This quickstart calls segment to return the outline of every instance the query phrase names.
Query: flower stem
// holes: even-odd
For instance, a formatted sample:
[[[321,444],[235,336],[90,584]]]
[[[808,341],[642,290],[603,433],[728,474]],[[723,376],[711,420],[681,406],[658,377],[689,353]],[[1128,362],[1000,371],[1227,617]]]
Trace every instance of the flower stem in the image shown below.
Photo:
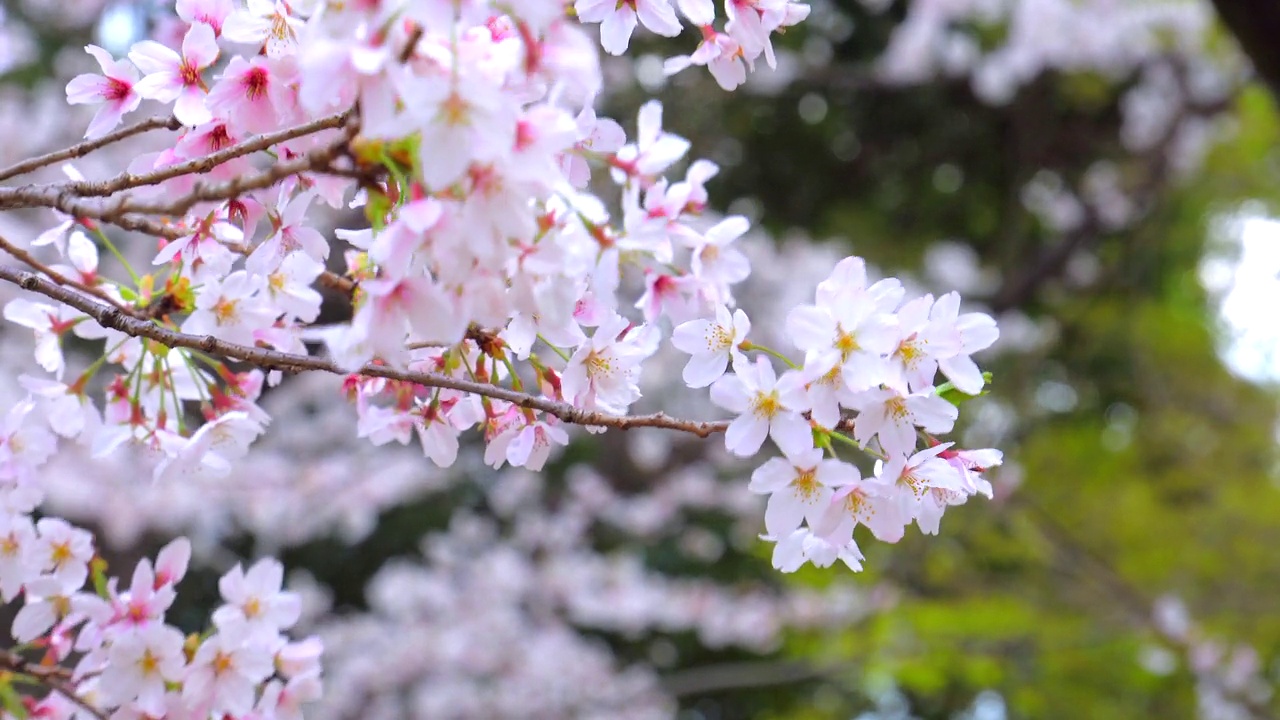
[[[740,350],[747,351],[759,351],[771,355],[785,363],[788,367],[794,370],[800,369],[790,358],[773,348],[755,343],[749,340],[745,340],[737,346]]]

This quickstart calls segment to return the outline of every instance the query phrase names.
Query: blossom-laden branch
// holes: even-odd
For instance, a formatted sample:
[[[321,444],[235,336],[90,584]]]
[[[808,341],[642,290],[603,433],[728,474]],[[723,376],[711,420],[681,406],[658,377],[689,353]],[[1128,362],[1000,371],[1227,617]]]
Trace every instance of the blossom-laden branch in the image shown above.
[[[353,374],[332,360],[228,342],[209,335],[199,336],[170,330],[50,281],[35,273],[0,265],[0,278],[27,290],[41,294],[86,314],[103,327],[120,331],[130,336],[150,339],[170,348],[186,348],[244,362],[264,369],[292,372],[320,371],[341,375]],[[677,419],[660,412],[646,415],[618,416],[605,413],[587,411],[569,404],[487,383],[470,381],[438,373],[402,370],[370,362],[354,372],[358,375],[407,382],[431,388],[449,389],[508,402],[520,407],[544,412],[570,424],[619,429],[646,427],[681,431],[704,437],[725,431],[729,423],[725,421],[696,421]]]
[[[91,45],[104,74],[79,76],[68,85],[68,101],[100,104],[90,134],[106,133],[143,97],[169,104],[188,131],[143,171],[107,179],[0,188],[0,208],[47,207],[89,226],[96,221],[168,240],[152,258],[155,274],[138,275],[121,296],[149,300],[139,314],[56,277],[27,256],[18,256],[38,273],[3,267],[0,276],[62,304],[14,301],[4,316],[37,332],[36,360],[59,380],[41,391],[97,412],[84,390],[89,376],[112,364],[125,368],[107,383],[112,422],[99,446],[141,442],[162,458],[156,478],[187,472],[225,474],[267,424],[257,401],[263,373],[240,379],[217,356],[272,370],[351,374],[344,388],[358,408],[357,433],[374,443],[422,441],[424,454],[443,467],[456,461],[461,431],[483,431],[486,463],[540,469],[554,446],[569,443],[560,422],[600,428],[658,427],[702,436],[723,433],[726,450],[745,459],[759,454],[770,438],[783,455],[757,467],[748,489],[770,496],[764,522],[778,568],[791,572],[805,563],[861,565],[853,527],[867,524],[878,539],[895,543],[912,523],[933,534],[944,509],[991,489],[980,473],[1001,461],[996,450],[963,451],[936,438],[952,430],[958,413],[945,388],[978,395],[987,381],[970,357],[999,336],[992,317],[959,311],[959,295],[905,299],[898,280],[869,281],[863,261],[846,257],[816,289],[813,302],[788,309],[785,334],[803,358],[757,343],[732,292],[752,271],[736,241],[750,229],[745,217],[712,218],[705,185],[719,170],[710,160],[694,160],[682,179],[667,176],[689,151],[688,141],[664,129],[661,103],[642,106],[631,143],[620,125],[571,99],[596,97],[605,78],[580,23],[601,23],[605,51],[621,54],[638,19],[633,4],[579,3],[570,16],[561,4],[498,6],[445,23],[409,17],[398,23],[365,5],[335,9],[319,24],[277,3],[271,23],[236,10],[233,19],[190,20],[179,51],[149,40],[134,45],[125,62]],[[716,30],[713,2],[681,4],[705,40],[695,54],[668,63],[669,71],[706,64],[726,90],[738,86],[756,58],[772,59],[769,36],[805,19],[808,6],[783,0],[766,14]],[[732,421],[694,422],[659,414],[632,416],[642,367],[663,342],[664,317],[674,328],[670,343],[690,356],[682,379],[736,417]],[[339,232],[348,278],[328,272],[334,243],[306,219],[317,196],[335,205],[353,189],[368,225]],[[331,359],[309,355],[303,342],[322,309],[316,282],[350,296],[353,317],[321,333]],[[101,340],[107,336],[106,352],[69,386],[61,385],[63,333]],[[682,25],[670,2],[653,0],[640,20],[648,29],[675,37]],[[602,169],[618,187],[616,202],[595,195],[592,174]],[[865,480],[848,453],[866,453],[884,462]],[[222,64],[220,41],[260,48]],[[646,289],[637,301],[622,280],[624,271],[643,274]],[[270,165],[256,170],[248,156],[275,148]],[[418,48],[456,48],[454,57],[416,56]],[[546,346],[564,363],[545,364],[532,350]],[[185,422],[197,402],[205,422],[195,429]],[[306,143],[306,153],[280,144],[322,133]],[[210,88],[203,73],[216,64],[224,69]],[[488,337],[471,337],[471,327],[495,328]],[[497,25],[470,26],[480,16]]]
[[[94,706],[75,692],[72,685],[72,671],[59,665],[47,665],[28,661],[13,651],[0,649],[0,669],[30,678],[70,701],[91,716],[100,720],[107,720],[107,714]]]
[[[14,209],[40,207],[58,210],[74,217],[104,221],[126,229],[171,239],[187,234],[181,228],[129,215],[182,215],[200,202],[233,199],[249,191],[269,187],[289,176],[323,168],[346,149],[359,126],[352,121],[340,138],[294,159],[278,162],[259,173],[234,177],[226,182],[213,184],[197,183],[187,192],[162,202],[145,202],[128,195],[107,203],[97,203],[81,198],[111,195],[125,189],[157,184],[184,175],[205,173],[226,162],[268,148],[277,143],[339,126],[351,118],[350,113],[341,113],[288,130],[260,137],[188,162],[166,167],[148,174],[136,176],[126,173],[111,180],[99,182],[74,181],[0,189],[0,208]]]
[[[355,117],[351,111],[343,111],[286,129],[257,136],[198,158],[164,167],[138,175],[126,172],[104,181],[73,180],[0,189],[0,206],[13,208],[37,206],[54,207],[52,198],[64,194],[85,197],[105,197],[127,189],[153,185],[185,175],[205,173],[232,160],[265,150],[275,145],[348,124]],[[128,128],[96,140],[80,144],[100,147],[136,133]],[[74,154],[76,146],[55,154]]]

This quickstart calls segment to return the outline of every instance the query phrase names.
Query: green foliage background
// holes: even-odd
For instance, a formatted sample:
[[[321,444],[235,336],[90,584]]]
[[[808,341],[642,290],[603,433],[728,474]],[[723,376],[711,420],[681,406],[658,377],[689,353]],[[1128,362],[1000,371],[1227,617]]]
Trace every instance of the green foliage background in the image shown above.
[[[1247,207],[1264,212],[1280,199],[1275,100],[1260,86],[1250,86],[1233,99],[1220,116],[1217,139],[1203,166],[1185,178],[1162,177],[1146,217],[1128,230],[1089,237],[1084,247],[1098,259],[1100,279],[1086,288],[1069,288],[1052,275],[1012,303],[993,286],[988,301],[1058,323],[1057,339],[1042,350],[1002,356],[993,366],[997,381],[991,398],[1016,410],[1015,429],[1001,446],[1022,471],[1022,485],[997,503],[970,503],[947,514],[940,537],[924,538],[914,531],[898,546],[864,543],[869,563],[859,582],[891,581],[902,591],[897,607],[845,632],[793,638],[789,654],[826,668],[822,682],[839,690],[837,703],[819,689],[759,717],[849,718],[887,677],[908,696],[913,712],[923,718],[956,717],[984,688],[998,691],[1016,718],[1195,717],[1194,682],[1183,661],[1170,675],[1149,672],[1138,659],[1158,640],[1150,622],[1152,601],[1167,592],[1185,600],[1206,633],[1259,650],[1269,678],[1280,644],[1275,592],[1280,586],[1280,492],[1276,491],[1276,389],[1243,381],[1223,367],[1212,300],[1198,281],[1197,266],[1214,242],[1213,221]],[[722,201],[749,194],[760,202],[763,221],[778,232],[795,225],[820,238],[834,237],[889,272],[917,269],[929,244],[943,238],[963,240],[1007,283],[1058,240],[1020,205],[1019,189],[1044,167],[1072,181],[1097,159],[1112,159],[1126,180],[1141,176],[1146,158],[1130,156],[1118,143],[1119,99],[1132,79],[1115,82],[1091,75],[1045,74],[1005,106],[993,109],[977,102],[964,82],[941,80],[914,88],[889,88],[860,80],[899,16],[870,16],[856,3],[839,3],[857,28],[822,77],[802,79],[776,98],[688,102],[712,94],[705,79],[680,77],[664,92],[673,126],[701,147],[725,135],[741,141],[743,157],[712,190]],[[1067,412],[1048,412],[1036,402],[1036,391],[1046,380],[1071,384],[1079,401]],[[817,125],[803,122],[795,108],[809,91],[823,94],[830,110]],[[832,155],[833,142],[852,134],[860,151],[846,162]],[[938,168],[964,179],[952,193],[937,187]],[[829,583],[827,574],[809,572],[795,582]]]

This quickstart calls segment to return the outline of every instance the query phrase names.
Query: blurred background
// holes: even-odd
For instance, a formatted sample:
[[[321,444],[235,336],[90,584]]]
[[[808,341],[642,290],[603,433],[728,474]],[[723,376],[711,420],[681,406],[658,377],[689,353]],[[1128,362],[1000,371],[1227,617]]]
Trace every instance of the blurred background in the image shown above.
[[[728,458],[721,445],[644,431],[581,436],[541,474],[485,468],[478,445],[447,472],[431,466],[414,447],[374,447],[359,439],[336,378],[293,377],[264,400],[275,422],[233,480],[209,487],[157,487],[122,459],[93,467],[66,452],[49,471],[51,507],[101,532],[114,566],[123,567],[178,532],[193,535],[201,570],[186,580],[183,616],[196,624],[216,602],[216,574],[238,561],[280,552],[308,606],[306,629],[325,638],[327,698],[309,715],[318,718],[593,717],[942,719],[1280,717],[1280,473],[1276,383],[1280,376],[1280,115],[1280,4],[1263,0],[1049,0],[813,0],[811,18],[782,37],[777,69],[760,68],[736,94],[723,93],[701,68],[666,78],[661,61],[694,46],[692,34],[671,41],[640,34],[626,59],[610,59],[601,111],[631,128],[635,109],[651,95],[664,100],[666,126],[723,169],[709,186],[713,208],[748,215],[759,228],[747,240],[755,272],[738,295],[760,327],[780,327],[781,312],[806,298],[841,256],[855,254],[919,292],[961,291],[971,309],[996,315],[1003,337],[978,361],[996,377],[991,394],[967,403],[958,437],[968,446],[1003,449],[995,499],[951,509],[937,538],[912,531],[896,546],[859,536],[868,569],[775,573],[761,541],[763,502],[744,490],[751,468]],[[65,106],[65,81],[90,68],[89,41],[122,56],[134,40],[165,31],[173,9],[153,2],[7,0],[0,11],[0,165],[78,140],[92,109]],[[683,361],[673,355],[645,372],[646,408],[710,417],[705,397],[667,393]],[[6,328],[0,339],[0,401],[19,397],[16,375],[32,368],[28,336]],[[110,174],[148,146],[143,140],[76,162],[89,178]],[[23,242],[57,222],[51,215],[1,216],[0,231]]]

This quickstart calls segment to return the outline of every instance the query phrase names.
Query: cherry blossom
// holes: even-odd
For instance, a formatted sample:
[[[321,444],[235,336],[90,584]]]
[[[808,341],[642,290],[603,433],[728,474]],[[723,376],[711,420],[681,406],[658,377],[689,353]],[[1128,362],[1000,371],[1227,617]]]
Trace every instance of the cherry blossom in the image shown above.
[[[206,91],[201,73],[217,59],[219,52],[212,28],[207,24],[199,23],[190,27],[183,40],[181,55],[155,41],[147,40],[137,43],[129,54],[130,59],[146,75],[135,84],[137,95],[164,103],[174,102],[174,114],[184,125],[195,126],[211,121],[212,115],[205,103]]]
[[[800,413],[807,408],[807,402],[798,373],[789,372],[779,379],[767,358],[761,357],[754,363],[744,360],[734,362],[734,374],[722,377],[711,386],[711,398],[717,405],[739,414],[728,427],[725,436],[725,447],[733,454],[749,457],[759,450],[766,437],[772,437],[776,444],[786,452],[796,452],[812,446],[809,424]]]
[[[91,534],[81,529],[75,528],[66,521],[59,518],[41,518],[36,525],[38,539],[33,551],[42,566],[42,571],[50,574],[58,580],[77,586],[82,585],[88,576],[88,564],[94,553]]]
[[[250,133],[264,133],[276,128],[282,115],[287,117],[292,100],[292,95],[280,70],[280,65],[262,57],[256,57],[248,61],[236,55],[230,61],[208,94],[207,107],[212,114],[225,118],[239,131]]]
[[[664,62],[664,72],[668,75],[674,75],[694,65],[706,66],[719,86],[726,91],[733,91],[745,82],[748,70],[742,47],[731,35],[715,31],[709,24],[702,26],[703,40],[692,54],[671,57]]]
[[[970,395],[978,395],[986,382],[970,355],[989,347],[998,339],[999,333],[994,320],[986,313],[973,313],[959,314],[960,296],[955,292],[941,296],[934,306],[931,317],[936,316],[939,321],[950,324],[959,336],[959,348],[953,355],[939,359],[938,364],[943,373],[960,391]]]
[[[625,0],[621,2],[614,0],[577,0],[574,7],[577,16],[584,22],[601,22],[601,44],[609,54],[620,55],[627,50],[630,38],[638,22],[653,32],[669,37],[675,37],[681,32],[681,26],[668,0]]]
[[[47,377],[23,376],[0,424],[0,596],[24,599],[11,632],[62,662],[74,656],[73,691],[112,717],[295,717],[322,693],[321,658],[330,638],[294,641],[283,633],[305,622],[302,598],[284,589],[284,566],[269,557],[228,571],[218,583],[224,604],[188,639],[167,618],[193,554],[192,543],[179,539],[123,577],[108,576],[91,535],[39,507],[53,480],[41,477],[61,438],[77,442],[97,463],[126,465],[146,486],[105,497],[101,524],[111,533],[140,533],[146,511],[209,536],[240,526],[294,540],[334,529],[359,537],[392,502],[422,490],[423,456],[443,468],[482,441],[484,463],[503,470],[482,491],[523,545],[548,550],[542,567],[518,567],[503,552],[465,542],[485,534],[484,519],[453,516],[448,539],[425,548],[462,583],[480,580],[495,608],[459,603],[451,580],[418,595],[371,590],[371,605],[395,615],[429,615],[504,632],[501,613],[539,608],[549,628],[572,621],[608,629],[674,628],[758,649],[777,644],[780,601],[713,618],[687,610],[707,586],[659,587],[641,566],[609,561],[586,546],[588,522],[651,533],[685,510],[725,510],[761,522],[747,492],[769,495],[762,521],[777,569],[863,563],[854,528],[863,524],[881,541],[896,542],[910,522],[936,533],[943,510],[992,489],[982,473],[1001,459],[997,450],[960,450],[932,436],[950,431],[959,414],[934,385],[938,368],[965,394],[985,385],[970,356],[996,341],[994,321],[978,312],[960,316],[958,295],[907,302],[896,279],[870,283],[862,259],[843,259],[799,308],[779,304],[753,317],[786,317],[782,328],[754,328],[733,293],[751,274],[747,218],[716,215],[707,196],[717,165],[691,156],[683,177],[666,177],[691,152],[690,142],[664,129],[663,105],[653,99],[640,108],[633,138],[595,109],[605,85],[599,52],[623,53],[636,26],[678,38],[682,14],[702,32],[694,53],[666,61],[667,72],[703,63],[726,90],[741,85],[760,55],[773,65],[772,35],[805,18],[807,6],[783,0],[729,0],[722,32],[710,0],[578,0],[571,15],[560,0],[397,3],[177,0],[175,18],[128,53],[136,69],[90,45],[103,74],[80,76],[66,86],[69,103],[103,103],[87,134],[105,134],[144,98],[160,101],[185,127],[128,163],[124,192],[72,200],[123,208],[119,229],[56,204],[56,225],[31,234],[63,256],[53,270],[71,281],[8,301],[3,317],[35,333],[32,355]],[[525,489],[571,440],[575,423],[593,432],[638,423],[724,436],[730,454],[754,458],[771,436],[783,456],[752,460],[755,471],[728,484],[745,494],[731,501],[672,479],[650,497],[627,499],[597,479],[569,477],[554,509]],[[379,487],[352,458],[276,461],[323,497],[323,508],[263,482],[231,482],[273,442],[327,442],[333,428],[407,479]],[[330,361],[352,372],[327,388],[354,404],[355,426],[306,418],[318,438],[287,438],[303,421],[263,386],[298,387],[281,373]],[[681,376],[732,416],[703,424],[658,413],[626,417],[645,392],[674,375],[659,351],[666,334],[688,356]],[[522,596],[534,573],[594,589],[596,596]],[[272,498],[224,515],[204,502],[204,494],[239,492]],[[546,696],[558,694],[555,662],[510,662],[513,672],[540,673]],[[423,691],[413,696],[423,717],[444,714],[449,697]],[[350,635],[379,650],[392,634],[372,623]],[[65,290],[108,309],[89,317],[60,301]],[[859,446],[882,463],[864,480],[849,457]],[[61,352],[67,330],[90,342],[92,358]],[[30,705],[67,718],[75,710],[50,696]],[[756,343],[777,334],[791,341],[802,358]],[[117,246],[115,235],[133,227],[155,242]],[[549,632],[544,640],[552,661],[572,634]],[[149,267],[129,268],[136,247],[156,252]],[[89,231],[120,260],[99,264],[97,243],[75,227]],[[243,346],[225,357],[207,336]],[[411,445],[411,463],[397,464],[395,444]],[[329,208],[352,229],[330,232]],[[601,24],[599,47],[583,24]],[[643,618],[629,626],[618,608]]]
[[[220,34],[224,22],[233,9],[232,0],[176,0],[175,11],[179,18],[190,23],[203,23],[209,25],[216,35]]]
[[[202,642],[192,658],[182,688],[183,700],[198,705],[208,704],[214,714],[243,715],[251,710],[254,704],[256,686],[272,675],[272,655],[266,644],[247,639],[247,629],[236,629],[222,629]]]
[[[765,526],[768,534],[775,537],[787,537],[806,520],[810,527],[815,527],[830,504],[834,488],[858,476],[857,468],[837,460],[823,459],[824,451],[812,447],[807,450],[788,453],[785,458],[772,458],[753,472],[748,488],[753,492],[770,495],[765,514]]]
[[[941,397],[928,393],[903,395],[894,390],[882,389],[864,391],[858,396],[854,406],[859,412],[854,431],[854,437],[865,445],[878,438],[881,448],[891,456],[908,455],[916,446],[916,426],[932,433],[945,433],[950,431],[958,415],[956,407]]]
[[[274,58],[292,54],[296,48],[298,31],[304,26],[302,20],[291,13],[289,6],[281,0],[246,0],[246,7],[236,9],[228,14],[223,23],[222,36],[229,41],[263,47],[268,57]]]
[[[751,327],[750,320],[741,309],[735,310],[732,315],[724,305],[716,306],[715,319],[692,320],[676,327],[672,335],[672,344],[677,348],[691,355],[682,375],[689,387],[696,388],[709,386],[723,375],[731,358],[739,354],[738,346],[745,341]]]
[[[9,408],[0,423],[0,481],[21,482],[31,478],[36,468],[43,464],[56,450],[56,438],[38,418],[35,402],[25,398]],[[0,577],[0,588],[4,585]]]
[[[664,131],[662,127],[662,105],[656,101],[649,101],[639,110],[636,141],[620,148],[615,155],[613,177],[616,182],[623,183],[629,176],[638,175],[642,178],[651,177],[663,172],[687,153],[690,143],[685,139]]]
[[[587,408],[599,408],[609,412],[621,414],[641,396],[637,383],[640,362],[656,350],[655,339],[648,326],[633,327],[625,318],[616,315],[597,327],[591,339],[580,347],[568,362],[563,374],[562,386],[565,396]]]
[[[806,562],[810,562],[817,567],[829,567],[838,559],[845,563],[854,572],[861,570],[864,557],[855,542],[851,540],[843,544],[836,544],[806,528],[799,528],[778,541],[775,547],[772,559],[773,566],[784,572],[795,572]]]
[[[47,371],[61,379],[65,366],[61,345],[62,336],[84,318],[83,314],[64,306],[57,306],[35,302],[22,298],[16,298],[4,306],[3,317],[7,320],[35,331],[35,356],[38,363]]]
[[[157,715],[165,713],[166,682],[177,682],[183,679],[186,661],[183,651],[184,638],[179,631],[166,625],[156,624],[127,631],[113,639],[108,654],[109,661],[102,673],[103,700],[111,705],[121,705],[127,702],[135,703],[143,712]]]
[[[101,137],[116,127],[124,115],[136,109],[142,98],[135,86],[140,78],[137,70],[128,62],[114,60],[106,50],[95,45],[89,45],[84,48],[97,60],[102,71],[102,75],[84,74],[76,76],[66,86],[67,101],[72,104],[104,103],[95,115],[85,132],[85,137],[91,139]]]
[[[219,580],[219,589],[225,604],[214,613],[213,620],[221,630],[235,624],[243,624],[251,635],[272,636],[278,631],[287,629],[297,622],[300,612],[300,600],[295,594],[281,592],[284,569],[280,562],[268,557],[251,566],[246,574],[239,564]]]

